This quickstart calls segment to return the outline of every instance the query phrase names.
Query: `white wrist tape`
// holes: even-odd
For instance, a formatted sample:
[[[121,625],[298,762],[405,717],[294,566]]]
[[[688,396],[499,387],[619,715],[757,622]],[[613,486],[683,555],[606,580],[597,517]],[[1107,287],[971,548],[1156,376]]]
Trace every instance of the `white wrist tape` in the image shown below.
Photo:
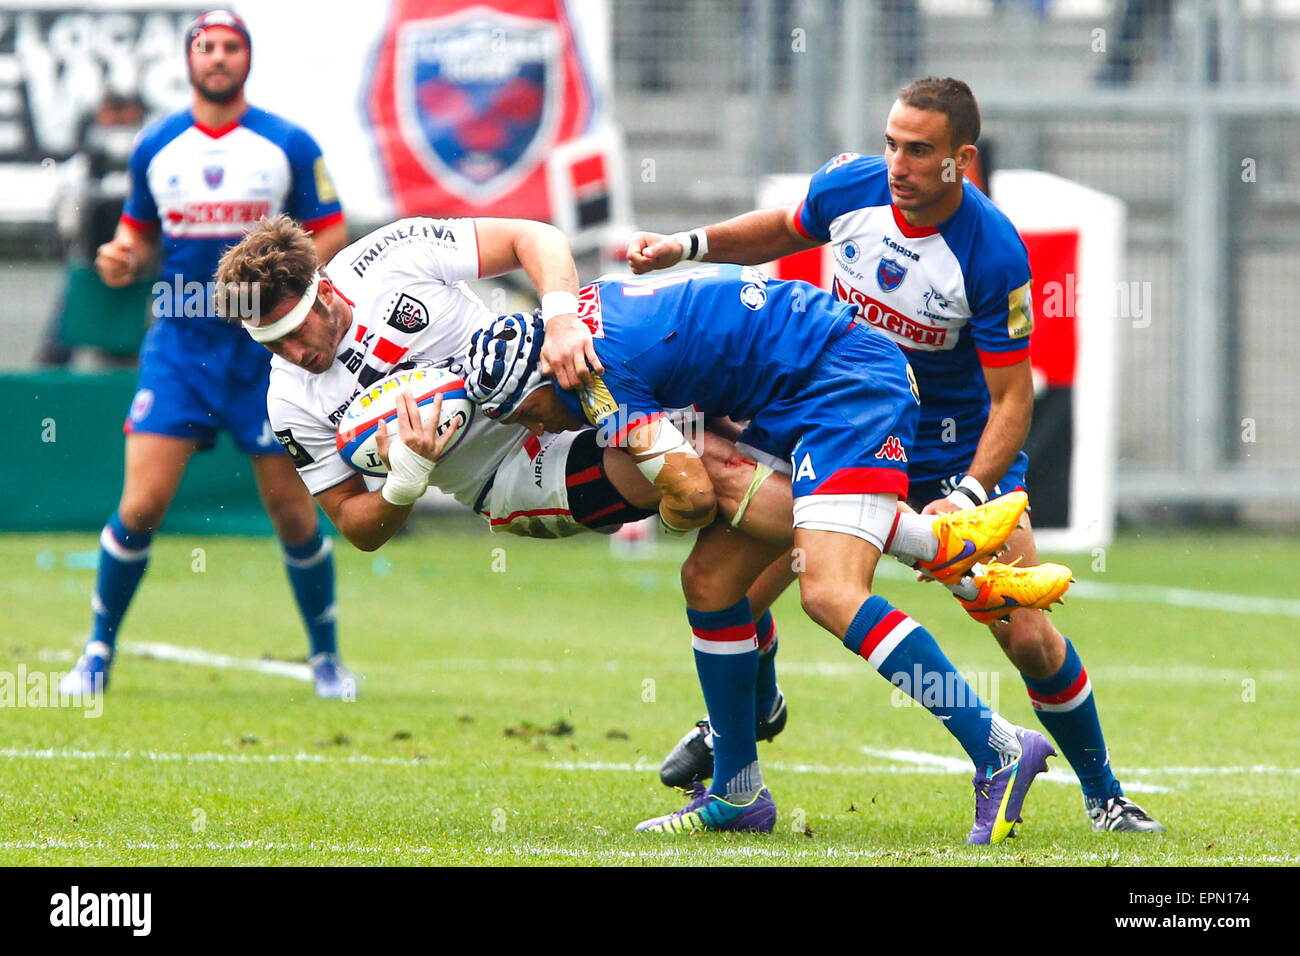
[[[675,426],[666,418],[660,418],[649,427],[659,426],[652,447],[635,455],[637,469],[650,481],[655,482],[665,463],[666,454],[683,453],[695,457],[699,457],[694,449]]]
[[[698,228],[687,232],[676,233],[671,237],[682,246],[682,255],[680,261],[689,261],[702,262],[708,251],[708,243],[705,228]]]
[[[548,324],[555,315],[576,314],[578,310],[578,302],[575,294],[565,291],[552,291],[544,294],[541,299],[542,314],[543,322]]]
[[[946,498],[962,508],[983,506],[990,499],[987,492],[979,481],[970,475],[965,475],[954,490]]]
[[[401,506],[412,504],[425,492],[434,463],[412,451],[399,437],[391,440],[388,447],[390,470],[381,491],[383,498],[391,504]]]
[[[284,337],[298,328],[305,320],[315,302],[321,276],[317,271],[298,303],[284,316],[272,323],[264,325],[253,324],[245,319],[241,324],[255,342],[264,343]]]

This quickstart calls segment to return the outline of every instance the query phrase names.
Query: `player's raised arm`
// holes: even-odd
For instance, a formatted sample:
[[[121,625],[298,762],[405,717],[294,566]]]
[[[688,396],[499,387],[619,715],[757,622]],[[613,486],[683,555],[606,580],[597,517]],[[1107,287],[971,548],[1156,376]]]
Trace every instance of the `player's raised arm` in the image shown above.
[[[637,233],[629,243],[627,254],[629,266],[636,275],[670,267],[684,261],[733,263],[745,265],[756,265],[820,245],[799,232],[795,225],[798,204],[751,212],[720,223],[669,236],[645,232]]]
[[[716,496],[704,465],[698,454],[677,428],[664,416],[633,427],[626,437],[626,447],[642,474],[653,483],[662,496],[659,507],[660,519],[669,531],[682,532],[710,525],[718,513]]]
[[[490,277],[522,268],[528,276],[539,296],[547,334],[541,358],[542,374],[553,374],[561,388],[591,386],[593,374],[603,371],[595,351],[590,331],[577,317],[577,271],[567,238],[555,227],[535,221],[485,218],[475,220],[481,265],[480,277]]]

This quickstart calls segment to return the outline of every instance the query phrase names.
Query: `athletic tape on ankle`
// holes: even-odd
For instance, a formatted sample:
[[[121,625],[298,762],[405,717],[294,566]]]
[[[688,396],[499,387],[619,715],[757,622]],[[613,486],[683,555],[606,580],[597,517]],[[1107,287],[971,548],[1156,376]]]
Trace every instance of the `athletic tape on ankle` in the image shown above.
[[[747,489],[730,523],[733,528],[739,528],[749,505],[764,481],[774,473],[774,469],[767,465],[756,461],[755,472]]]

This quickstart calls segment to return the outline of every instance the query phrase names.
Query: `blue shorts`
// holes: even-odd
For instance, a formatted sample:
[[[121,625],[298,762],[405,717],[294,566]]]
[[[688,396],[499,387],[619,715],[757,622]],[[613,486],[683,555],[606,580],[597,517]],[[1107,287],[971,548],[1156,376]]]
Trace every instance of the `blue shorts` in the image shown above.
[[[919,403],[907,363],[900,349],[886,337],[864,325],[856,324],[829,342],[813,366],[811,376],[797,395],[774,403],[756,414],[738,442],[776,460],[789,459],[792,479],[792,495],[888,493],[907,496],[907,450],[913,443],[919,418]]]
[[[270,427],[266,405],[271,353],[239,330],[158,319],[150,328],[141,347],[138,385],[124,428],[125,433],[152,433],[197,441],[201,450],[213,448],[219,429],[229,430],[239,451],[249,455],[284,454]]]
[[[929,502],[948,496],[965,475],[965,470],[943,478],[912,483],[909,495],[909,502],[918,512]],[[1011,465],[1003,479],[989,491],[990,499],[999,497],[1016,490],[1027,490],[1026,475],[1029,459],[1025,452],[1021,451]]]

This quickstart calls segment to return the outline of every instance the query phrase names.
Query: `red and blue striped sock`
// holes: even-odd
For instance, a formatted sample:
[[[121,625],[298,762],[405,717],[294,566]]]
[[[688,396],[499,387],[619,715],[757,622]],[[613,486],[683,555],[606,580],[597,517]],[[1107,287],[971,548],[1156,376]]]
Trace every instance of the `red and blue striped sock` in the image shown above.
[[[294,546],[283,544],[285,566],[298,607],[308,634],[311,655],[337,652],[335,597],[335,578],[331,542],[318,531],[305,542]]]
[[[1110,768],[1109,759],[1089,678],[1080,658],[1069,639],[1065,638],[1066,655],[1061,668],[1051,677],[1040,679],[1023,676],[1032,705],[1040,721],[1059,746],[1080,780],[1085,797],[1104,798],[1120,795],[1122,791]]]
[[[756,703],[756,713],[761,720],[770,715],[776,703],[778,691],[776,675],[776,654],[778,647],[776,627],[772,613],[768,609],[755,623],[759,655],[759,660],[755,699]]]
[[[131,530],[124,524],[119,513],[115,511],[101,533],[98,571],[92,599],[93,625],[89,643],[103,642],[110,650],[114,648],[119,627],[148,565],[152,532]]]
[[[733,606],[716,612],[703,612],[688,608],[687,615],[693,634],[694,658],[713,733],[714,753],[714,774],[710,792],[725,798],[746,797],[761,786],[757,765],[755,691],[759,663],[758,642],[748,600],[743,598]]]
[[[998,767],[1001,757],[989,742],[993,713],[946,657],[930,633],[917,622],[879,596],[871,596],[862,606],[842,639],[846,647],[861,657],[940,720],[968,754],[977,768]]]

